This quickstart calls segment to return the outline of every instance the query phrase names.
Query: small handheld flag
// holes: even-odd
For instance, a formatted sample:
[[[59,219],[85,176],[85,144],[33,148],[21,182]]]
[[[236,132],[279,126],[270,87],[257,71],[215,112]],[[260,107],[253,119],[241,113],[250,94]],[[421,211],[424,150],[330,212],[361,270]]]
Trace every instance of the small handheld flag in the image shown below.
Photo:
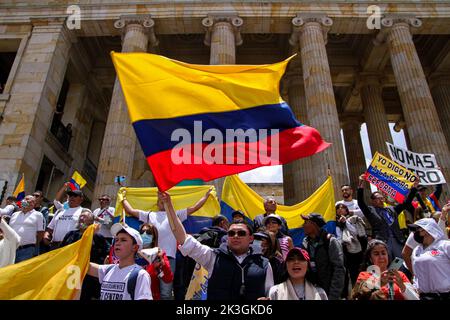
[[[73,191],[75,190],[79,190],[84,187],[84,186],[87,182],[81,175],[81,174],[76,171],[75,171],[72,176],[72,177],[69,182],[71,190]]]
[[[18,202],[25,198],[25,189],[24,174],[22,174],[22,177],[17,186],[13,194],[14,198],[15,196],[17,201]]]

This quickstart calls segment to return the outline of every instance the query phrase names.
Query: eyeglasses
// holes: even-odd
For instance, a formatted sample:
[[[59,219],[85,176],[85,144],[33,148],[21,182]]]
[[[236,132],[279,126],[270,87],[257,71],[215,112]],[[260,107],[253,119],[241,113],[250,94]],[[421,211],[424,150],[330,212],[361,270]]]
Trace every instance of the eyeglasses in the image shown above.
[[[39,194],[33,194],[32,196],[36,198],[38,198],[42,196]]]
[[[235,237],[237,235],[239,237],[243,237],[247,235],[247,232],[243,230],[238,230],[237,232],[233,230],[229,230],[231,231],[227,231],[229,232],[227,233],[229,237]]]
[[[102,198],[97,200],[101,201],[109,201],[109,199],[108,199],[107,199]]]

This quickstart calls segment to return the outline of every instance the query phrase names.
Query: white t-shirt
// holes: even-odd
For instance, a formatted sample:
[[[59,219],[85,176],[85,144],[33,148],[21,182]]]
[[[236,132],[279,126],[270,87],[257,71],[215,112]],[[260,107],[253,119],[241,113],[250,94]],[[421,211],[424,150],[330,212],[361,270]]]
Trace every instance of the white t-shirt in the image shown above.
[[[0,222],[0,229],[3,233],[3,238],[0,242],[0,268],[1,268],[14,263],[15,262],[16,250],[20,244],[20,236],[2,219]]]
[[[81,205],[80,207],[66,209],[60,212],[53,218],[48,226],[49,229],[53,230],[53,235],[52,242],[59,242],[63,240],[65,235],[69,232],[77,229],[77,225],[82,209]]]
[[[137,278],[134,297],[134,300],[143,300],[145,299],[152,300],[151,285],[151,280],[148,272],[141,268],[139,265],[135,264],[121,269],[118,264],[115,264],[110,271],[106,274],[106,269],[112,265],[99,265],[99,281],[101,285],[101,291],[100,300],[131,300],[131,296],[128,292],[127,285],[128,280],[132,272],[135,268],[139,268],[140,270]]]
[[[170,257],[175,258],[176,254],[176,240],[170,227],[169,221],[167,215],[165,211],[151,212],[139,211],[139,220],[145,223],[151,223],[157,228],[158,232],[158,247],[165,251],[167,256]],[[183,209],[181,210],[177,210],[176,213],[179,218],[183,223],[187,218],[187,209]]]
[[[13,213],[15,208],[13,205],[6,205],[4,208],[0,209],[0,216],[6,215],[7,216],[12,216]]]
[[[105,223],[100,224],[100,230],[99,228],[98,234],[99,234],[107,238],[111,238],[113,237],[110,231],[110,226],[111,226],[110,222],[112,222],[114,218],[115,208],[113,207],[109,207],[104,209],[98,208],[93,212],[94,216],[103,219]]]
[[[449,274],[450,266],[450,241],[446,240],[436,241],[425,249],[420,245],[415,248],[412,255],[412,263],[417,286],[420,291],[426,293],[444,293],[450,291],[450,278]]]
[[[349,211],[353,211],[353,214],[358,216],[364,219],[365,217],[358,205],[357,200],[354,199],[350,201],[345,201],[343,200],[337,201],[335,205],[342,204],[346,205],[349,210]]]
[[[45,222],[43,214],[33,209],[27,213],[21,212],[23,211],[15,212],[11,218],[9,225],[21,238],[20,245],[21,246],[32,244],[36,244],[37,240],[36,233],[40,232],[45,230]]]

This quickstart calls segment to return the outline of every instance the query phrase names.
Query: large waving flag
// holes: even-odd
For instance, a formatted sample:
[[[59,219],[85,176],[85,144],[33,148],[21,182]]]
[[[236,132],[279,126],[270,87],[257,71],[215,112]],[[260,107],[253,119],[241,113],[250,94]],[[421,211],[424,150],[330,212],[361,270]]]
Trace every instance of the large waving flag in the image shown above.
[[[126,189],[126,198],[133,208],[139,209],[145,211],[158,211],[157,202],[157,188],[134,188],[124,187],[119,189],[117,197],[115,215],[115,222],[119,222],[122,219],[123,211],[122,201],[123,197],[122,191]],[[190,215],[187,220],[183,222],[185,228],[188,233],[198,233],[204,227],[211,226],[211,218],[220,214],[220,205],[217,199],[215,188],[214,187],[204,205],[197,211]],[[170,188],[170,193],[175,210],[180,210],[192,206],[198,202],[212,186],[208,185],[200,186],[182,186]],[[125,216],[125,223],[138,230],[141,223],[138,219],[130,216]]]
[[[279,92],[279,82],[290,59],[269,65],[192,65],[156,55],[144,53],[112,53],[112,58],[126,101],[131,121],[158,186],[163,192],[185,179],[200,179],[207,181],[260,167],[260,166],[284,164],[299,158],[310,156],[327,148],[329,144],[323,141],[318,131],[297,121],[289,106],[281,98]]]
[[[84,187],[87,182],[82,176],[81,174],[76,171],[75,170],[69,182],[69,187],[70,187],[72,191],[77,190],[79,190]]]
[[[329,233],[335,233],[335,202],[332,178],[329,176],[325,182],[309,197],[302,202],[292,206],[277,205],[277,214],[285,218],[288,225],[290,234],[296,246],[300,246],[304,235],[302,226],[304,222],[300,215],[306,215],[314,212],[322,215],[327,223],[325,227]],[[226,177],[223,188],[221,206],[222,212],[231,222],[231,213],[236,210],[240,210],[245,214],[247,219],[253,220],[256,216],[264,213],[264,199],[241,180],[237,175]]]
[[[0,269],[0,300],[69,300],[76,299],[77,295],[80,291],[82,282],[88,270],[92,242],[94,230],[94,225],[91,225],[84,233],[82,238],[78,241],[70,245],[64,247],[16,264],[10,265]]]
[[[18,202],[25,198],[25,184],[24,175],[23,173],[21,179],[16,187],[15,192],[14,190],[13,196],[16,197],[17,202]]]

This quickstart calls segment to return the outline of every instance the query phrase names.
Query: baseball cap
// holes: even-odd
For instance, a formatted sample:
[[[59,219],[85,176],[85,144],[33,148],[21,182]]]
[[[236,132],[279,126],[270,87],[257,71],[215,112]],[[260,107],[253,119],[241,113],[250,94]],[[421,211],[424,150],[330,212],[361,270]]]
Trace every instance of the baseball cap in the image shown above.
[[[317,213],[312,213],[305,216],[306,215],[301,215],[301,216],[305,221],[308,220],[315,223],[320,229],[322,227],[327,224],[323,218],[323,216]]]
[[[295,247],[290,250],[289,251],[286,256],[286,260],[291,256],[295,254],[299,254],[305,261],[309,262],[310,260],[310,258],[308,253],[306,250],[296,247]]]
[[[138,231],[128,226],[120,224],[121,223],[114,223],[116,224],[112,225],[110,230],[112,235],[115,237],[119,231],[123,230],[136,240],[136,242],[139,246],[139,250],[142,250],[143,246],[143,241]]]
[[[266,216],[263,220],[263,225],[265,225],[269,219],[273,219],[277,221],[280,225],[282,224],[282,220],[280,216],[276,214],[270,214]]]
[[[71,191],[67,191],[67,195],[71,196],[70,195],[83,197],[83,192],[80,190],[69,190]]]
[[[238,214],[243,216],[244,218],[245,216],[245,215],[242,211],[238,210],[235,211],[231,213],[233,219],[235,215],[239,215]]]

